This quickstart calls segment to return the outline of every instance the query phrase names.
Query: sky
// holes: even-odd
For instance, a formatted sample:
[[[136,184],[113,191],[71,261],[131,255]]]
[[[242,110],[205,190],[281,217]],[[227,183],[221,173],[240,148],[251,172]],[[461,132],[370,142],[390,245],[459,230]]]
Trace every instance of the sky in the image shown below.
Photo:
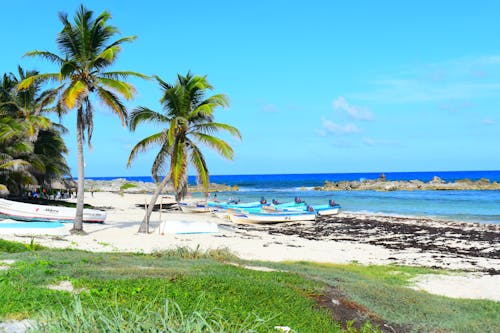
[[[216,111],[216,120],[236,126],[242,132],[242,141],[222,135],[235,149],[234,161],[225,160],[207,148],[203,148],[211,174],[330,173],[420,171],[500,170],[500,2],[483,0],[473,1],[260,1],[107,1],[83,1],[85,6],[98,14],[107,9],[113,16],[109,23],[119,28],[123,36],[137,35],[136,41],[125,46],[112,70],[131,70],[150,75],[158,75],[167,82],[174,82],[178,73],[205,75],[215,89],[210,94],[223,93],[229,97],[230,107]],[[52,73],[56,68],[45,60],[22,57],[26,52],[37,49],[58,52],[55,40],[62,27],[58,17],[58,12],[67,12],[71,18],[81,2],[72,0],[50,1],[25,0],[21,2],[8,1],[2,2],[0,73],[15,72],[17,66]],[[126,163],[131,149],[139,140],[161,129],[155,125],[144,125],[133,133],[122,127],[119,119],[101,105],[96,103],[93,149],[85,152],[85,173],[87,177],[149,176],[156,150],[143,153],[128,169]],[[125,104],[130,110],[143,105],[159,111],[161,91],[155,81],[135,80],[136,97]],[[61,120],[70,131],[64,138],[70,150],[68,159],[73,175],[77,174],[75,116],[73,111]]]

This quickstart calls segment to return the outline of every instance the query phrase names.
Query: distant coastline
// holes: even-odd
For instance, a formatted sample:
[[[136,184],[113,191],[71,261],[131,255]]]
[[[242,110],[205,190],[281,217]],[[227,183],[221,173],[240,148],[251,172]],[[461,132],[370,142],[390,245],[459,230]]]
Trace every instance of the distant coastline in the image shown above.
[[[344,191],[357,190],[364,191],[368,190],[381,191],[401,191],[430,190],[439,190],[443,191],[448,190],[500,190],[500,183],[484,178],[475,181],[468,178],[455,180],[457,181],[447,182],[436,176],[431,181],[427,182],[416,180],[388,181],[383,173],[378,179],[372,180],[353,181],[325,182],[324,186],[317,187],[313,188],[316,190],[329,191]]]
[[[214,189],[220,191],[235,190],[235,186],[242,190],[254,190],[263,191],[275,189],[286,189],[291,190],[304,188],[309,189],[324,187],[329,184],[343,184],[338,186],[334,185],[330,190],[337,190],[343,186],[343,190],[362,189],[358,183],[364,182],[366,186],[371,182],[379,180],[381,173],[329,173],[307,174],[271,174],[249,175],[210,175],[210,182],[216,184],[224,184],[226,188]],[[379,191],[390,190],[396,190],[399,186],[404,188],[403,184],[389,183],[407,181],[413,184],[406,184],[408,189],[423,190],[438,189],[439,184],[425,185],[421,183],[439,182],[450,183],[460,183],[455,185],[457,190],[468,189],[497,189],[495,183],[500,183],[500,170],[491,171],[460,171],[414,172],[385,172],[385,183],[379,188],[372,188]],[[115,177],[87,177],[86,182],[110,182],[119,179],[125,182],[136,183],[140,186],[149,187],[154,186],[151,176],[117,176]],[[196,185],[196,177],[190,176],[188,180],[191,185]],[[486,179],[492,185],[486,186]],[[436,182],[435,176],[441,179]]]

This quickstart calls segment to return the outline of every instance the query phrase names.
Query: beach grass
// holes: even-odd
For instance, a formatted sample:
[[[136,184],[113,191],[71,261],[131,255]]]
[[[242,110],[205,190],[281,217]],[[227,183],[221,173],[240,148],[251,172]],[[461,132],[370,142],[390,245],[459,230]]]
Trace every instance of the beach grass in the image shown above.
[[[390,323],[395,323],[409,332],[477,332],[498,331],[500,327],[500,303],[480,300],[460,300],[432,295],[407,288],[414,276],[438,271],[424,268],[393,266],[327,265],[304,262],[283,263],[251,262],[240,260],[227,250],[202,251],[198,249],[181,248],[149,254],[133,253],[97,253],[75,250],[41,249],[34,251],[4,251],[18,244],[20,249],[27,246],[13,242],[7,247],[0,244],[0,259],[11,259],[15,260],[8,270],[0,270],[0,319],[34,319],[41,323],[57,322],[51,327],[41,327],[48,332],[63,331],[72,325],[84,327],[88,331],[126,331],[126,327],[147,332],[168,322],[175,323],[171,332],[198,332],[194,328],[190,331],[186,327],[200,328],[207,323],[217,332],[238,332],[242,331],[273,332],[275,326],[288,326],[297,332],[378,332],[369,323],[363,329],[347,328],[348,323],[335,322],[329,309],[318,305],[318,296],[327,295],[330,287],[340,290],[352,303],[368,311],[367,322],[372,318],[381,318]],[[62,281],[70,281],[79,294],[47,289],[47,285],[56,285]],[[241,265],[273,268],[279,270],[266,272],[246,268]],[[96,325],[90,328],[81,322],[82,318]],[[77,311],[86,311],[80,317]],[[199,332],[211,332],[208,328]]]
[[[378,265],[368,266],[356,264],[322,264],[306,262],[295,262],[293,263],[266,263],[266,266],[297,273],[306,277],[341,289],[349,298],[387,321],[404,326],[410,325],[414,332],[500,332],[500,302],[485,300],[456,299],[431,294],[406,288],[412,284],[411,280],[419,274],[447,274],[447,271],[416,267],[389,265]]]

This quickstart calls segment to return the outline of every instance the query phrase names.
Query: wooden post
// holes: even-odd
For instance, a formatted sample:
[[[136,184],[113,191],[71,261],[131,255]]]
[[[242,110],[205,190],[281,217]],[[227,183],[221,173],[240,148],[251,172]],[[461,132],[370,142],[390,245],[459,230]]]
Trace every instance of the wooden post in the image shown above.
[[[161,195],[160,200],[159,215],[159,221],[161,224],[162,218],[161,220],[162,214],[162,209],[163,199],[163,195]]]
[[[148,207],[147,200],[145,197],[145,204],[146,220],[146,234],[149,234],[149,216],[148,218],[147,213]]]

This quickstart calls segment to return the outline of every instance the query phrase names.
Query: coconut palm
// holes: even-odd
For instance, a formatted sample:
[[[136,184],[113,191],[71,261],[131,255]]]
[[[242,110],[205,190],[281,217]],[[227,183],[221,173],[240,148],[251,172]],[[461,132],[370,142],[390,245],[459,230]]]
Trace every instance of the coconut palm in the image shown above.
[[[32,76],[40,74],[36,71],[26,71],[19,66],[18,71],[19,78],[12,73],[4,74],[0,81],[0,111],[2,115],[9,117],[22,124],[17,139],[8,141],[8,147],[12,148],[14,141],[22,141],[26,144],[31,146],[29,150],[23,149],[13,153],[17,158],[21,157],[28,164],[23,164],[23,168],[16,167],[24,173],[24,178],[30,184],[38,182],[38,184],[49,183],[53,179],[69,175],[70,171],[64,156],[68,152],[60,133],[66,130],[60,125],[52,123],[45,115],[56,110],[53,103],[58,93],[58,89],[43,90],[43,81],[35,80],[28,89],[18,90],[17,87],[20,82]],[[15,193],[20,193],[24,184],[11,175],[12,179],[18,182],[10,181],[10,188]],[[7,131],[9,127],[4,121],[2,129]],[[30,173],[32,177],[27,177],[26,171]],[[6,170],[9,172],[15,172],[11,169]]]
[[[116,27],[107,24],[111,16],[105,11],[95,18],[93,13],[82,5],[76,12],[73,23],[68,20],[67,14],[61,12],[58,17],[64,26],[57,38],[57,44],[63,56],[47,51],[29,51],[26,56],[40,57],[48,60],[59,66],[59,73],[45,73],[32,76],[22,81],[19,86],[20,90],[28,88],[37,80],[52,80],[62,83],[61,92],[59,96],[59,112],[75,109],[77,113],[77,145],[78,167],[77,208],[72,232],[83,232],[84,180],[84,158],[83,145],[86,135],[87,142],[90,147],[94,124],[93,119],[95,98],[115,113],[125,126],[127,116],[127,110],[120,98],[131,99],[135,92],[134,87],[123,80],[131,76],[146,78],[146,76],[139,73],[128,71],[104,71],[114,64],[121,49],[122,44],[133,41],[136,37],[130,36],[112,40],[119,32]]]
[[[178,75],[176,83],[172,85],[155,76],[164,94],[160,100],[164,112],[158,112],[145,107],[138,107],[131,114],[129,118],[129,127],[133,132],[139,124],[148,122],[165,126],[160,132],[150,135],[135,145],[130,154],[128,161],[128,167],[139,153],[146,150],[152,146],[160,146],[152,166],[151,175],[158,184],[138,232],[147,232],[147,224],[159,194],[171,180],[178,201],[185,196],[187,189],[187,173],[189,163],[193,166],[206,193],[208,191],[209,173],[205,158],[199,146],[199,142],[215,150],[226,159],[233,159],[233,149],[227,142],[213,135],[220,130],[225,131],[241,139],[240,133],[235,127],[214,121],[214,113],[217,107],[228,107],[226,95],[218,94],[205,98],[206,91],[214,89],[204,76],[195,76],[189,73],[185,76]],[[166,175],[160,183],[160,174]]]

